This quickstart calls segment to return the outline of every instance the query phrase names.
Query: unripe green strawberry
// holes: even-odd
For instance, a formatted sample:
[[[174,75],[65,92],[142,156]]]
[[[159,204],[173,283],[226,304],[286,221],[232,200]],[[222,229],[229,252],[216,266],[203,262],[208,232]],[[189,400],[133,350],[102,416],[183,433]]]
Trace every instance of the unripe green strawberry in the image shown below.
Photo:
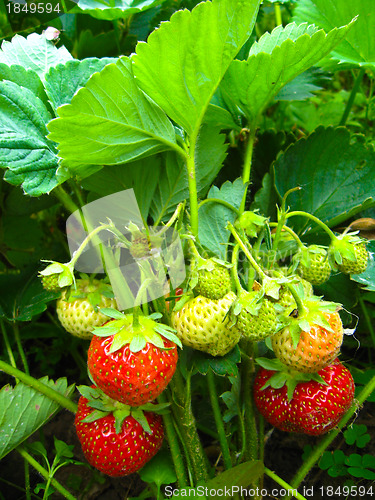
[[[295,309],[297,306],[292,294],[289,289],[284,286],[282,286],[279,293],[279,299],[277,303],[286,309]],[[313,289],[312,284],[308,281],[298,276],[299,281],[300,282],[293,286],[300,287],[302,286],[303,290],[303,296],[306,297],[313,295]]]
[[[92,330],[96,327],[101,326],[104,322],[108,321],[108,317],[104,315],[100,312],[99,308],[118,308],[115,299],[102,294],[110,295],[110,287],[98,280],[91,280],[86,279],[80,280],[76,281],[77,291],[71,290],[69,297],[66,290],[63,291],[61,298],[58,299],[56,304],[58,317],[65,330],[75,336],[85,339],[92,339]]]
[[[228,328],[228,321],[227,314],[236,296],[232,291],[221,299],[217,300],[209,299],[200,295],[190,300],[179,310],[172,313],[172,326],[177,330],[177,335],[183,344],[215,356],[222,356],[229,352],[238,342],[240,338],[240,333],[234,328]]]
[[[339,271],[345,274],[361,274],[366,270],[368,262],[368,253],[366,247],[366,242],[362,242],[358,244],[353,244],[353,249],[355,256],[355,261],[349,260],[348,258],[342,257],[342,263],[338,265]]]
[[[328,255],[326,249],[317,245],[310,245],[310,246],[302,250],[302,255],[299,256],[300,260],[297,270],[301,277],[305,279],[314,285],[321,285],[329,279],[331,272],[331,267],[328,259]]]
[[[234,307],[235,323],[235,327],[241,334],[243,336],[253,341],[259,341],[275,333],[277,326],[277,316],[272,302],[266,298],[260,296],[259,292],[252,292],[242,291],[239,296]],[[240,308],[240,312],[236,315],[236,310]]]
[[[230,292],[231,288],[231,279],[230,272],[228,268],[209,258],[198,270],[198,281],[194,289],[197,294],[210,299],[216,300],[220,299]]]
[[[58,291],[61,289],[58,283],[59,278],[59,274],[52,274],[46,276],[42,275],[40,276],[42,285],[45,290],[50,291]]]
[[[368,262],[368,253],[366,247],[366,241],[358,236],[354,233],[345,233],[332,239],[329,249],[329,256],[332,267],[346,274],[361,274],[366,270]]]

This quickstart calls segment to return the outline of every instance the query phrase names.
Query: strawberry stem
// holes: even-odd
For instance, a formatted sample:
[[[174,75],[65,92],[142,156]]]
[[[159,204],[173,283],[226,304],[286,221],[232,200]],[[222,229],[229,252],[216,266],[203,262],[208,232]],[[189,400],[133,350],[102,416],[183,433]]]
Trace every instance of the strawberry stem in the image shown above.
[[[163,420],[167,438],[169,445],[174,466],[177,478],[179,488],[183,488],[188,486],[188,484],[185,467],[180,448],[176,431],[174,426],[173,419],[171,413],[167,413],[163,415]],[[168,401],[165,390],[158,398],[158,403],[167,403]]]
[[[298,492],[296,488],[294,488],[289,484],[272,471],[265,467],[264,471],[266,475],[272,479],[284,489],[288,491],[292,496],[299,500],[306,500],[306,498]]]
[[[292,211],[294,212],[290,212],[285,215],[285,219],[287,219],[294,216],[302,216],[308,218],[313,221],[321,227],[330,237],[332,241],[334,241],[338,238],[336,236],[330,228],[323,222],[320,219],[313,215],[303,211]]]
[[[358,409],[375,390],[375,375],[364,387],[358,396],[357,400],[355,400],[350,408],[340,421],[335,429],[331,430],[318,444],[312,451],[299,469],[291,482],[291,487],[296,488],[299,486],[306,476],[323,454],[324,452],[353,416],[358,410]]]
[[[242,361],[241,379],[242,391],[242,400],[244,402],[245,440],[245,450],[244,457],[245,461],[252,460],[257,460],[258,456],[258,437],[252,392],[253,380],[255,371],[253,359],[254,359],[254,343],[243,339],[241,342],[241,350],[245,352],[246,356]]]
[[[254,258],[239,236],[234,227],[230,222],[228,222],[227,227],[234,237],[240,247],[248,259],[253,268],[255,269],[259,276],[263,279],[267,276],[266,275]]]
[[[60,405],[73,413],[77,413],[77,405],[71,400],[56,390],[31,376],[21,371],[5,362],[0,359],[0,370],[18,379],[25,384],[35,389]]]
[[[233,250],[232,255],[231,262],[233,266],[230,271],[231,271],[232,277],[236,287],[237,293],[239,294],[243,289],[240,282],[238,275],[238,257],[240,246],[236,244]]]
[[[194,477],[195,483],[208,480],[208,463],[207,458],[204,452],[202,444],[198,434],[194,416],[192,410],[190,392],[190,380],[185,381],[178,367],[170,383],[170,387],[173,392],[172,405],[172,409],[175,415],[175,419],[182,437],[183,441],[188,453],[189,460],[192,466],[192,470]]]
[[[46,481],[50,481],[50,484],[64,497],[69,500],[76,500],[76,498],[72,495],[55,479],[50,477],[51,476],[50,472],[40,465],[22,446],[18,446],[16,449],[24,459],[42,475]]]
[[[207,373],[207,381],[209,392],[210,399],[219,438],[220,446],[222,452],[224,464],[226,469],[232,468],[232,461],[230,451],[222,417],[218,400],[215,381],[215,376],[211,368]]]
[[[297,234],[290,228],[288,226],[284,225],[283,227],[282,225],[282,230],[284,230],[290,234],[295,240],[300,248],[303,248],[304,246],[304,245]],[[278,227],[278,223],[276,223],[270,222],[269,225],[271,227]]]

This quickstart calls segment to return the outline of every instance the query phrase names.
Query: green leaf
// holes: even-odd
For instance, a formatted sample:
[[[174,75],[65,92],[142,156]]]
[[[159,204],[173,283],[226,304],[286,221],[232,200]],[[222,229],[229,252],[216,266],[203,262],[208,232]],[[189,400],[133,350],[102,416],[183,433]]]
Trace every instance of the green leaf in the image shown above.
[[[282,87],[316,63],[327,54],[344,38],[349,28],[345,27],[334,29],[327,34],[322,30],[316,31],[316,27],[305,24],[299,25],[292,23],[285,27],[279,26],[273,30],[271,34],[266,33],[251,47],[249,58],[243,61],[237,60],[233,61],[228,70],[220,87],[224,95],[240,108],[250,123],[256,123],[260,115],[266,107],[280,91]]]
[[[25,38],[17,34],[13,37],[11,41],[3,41],[0,51],[0,63],[4,63],[9,66],[15,64],[23,66],[26,69],[30,69],[34,71],[43,79],[45,74],[51,67],[69,60],[74,59],[64,46],[57,48],[52,42],[47,40],[44,34],[32,33]]]
[[[59,143],[59,154],[64,160],[63,165],[69,167],[69,162],[93,165],[115,165],[152,155],[158,152],[171,149],[182,151],[177,145],[174,128],[163,112],[139,90],[133,76],[130,59],[123,57],[115,64],[109,64],[100,72],[93,75],[84,88],[80,89],[69,104],[57,109],[60,117],[50,122],[47,126],[51,133],[49,137]],[[75,170],[79,174],[80,167],[76,165]]]
[[[0,275],[0,288],[8,292],[0,294],[0,317],[4,317],[10,321],[29,321],[35,316],[40,314],[47,309],[47,303],[59,297],[60,292],[49,292],[44,290],[38,277],[36,276],[35,269],[32,269],[31,274],[29,269],[18,274],[6,275]]]
[[[208,491],[216,489],[218,498],[232,498],[232,486],[244,487],[245,488],[252,484],[263,474],[264,466],[261,461],[248,461],[234,467],[223,472],[207,482],[204,486],[207,487]],[[219,495],[219,493],[223,493],[223,495]]]
[[[324,73],[322,70],[316,67],[313,67],[300,74],[284,86],[275,97],[275,101],[298,101],[307,99],[313,97],[314,93],[323,88],[318,84],[325,80],[328,80],[328,73]]]
[[[43,426],[60,408],[58,404],[54,402],[34,389],[20,382],[14,388],[9,385],[4,386],[0,391],[0,459],[24,441],[39,428]],[[40,379],[40,381],[68,397],[73,393],[74,385],[68,386],[66,378],[61,378],[56,381],[50,380],[46,377]]]
[[[194,368],[194,373],[198,372],[205,376],[210,368],[216,374],[220,376],[226,376],[224,375],[234,376],[238,374],[238,370],[237,363],[239,363],[241,359],[240,351],[238,346],[235,346],[230,352],[223,356],[219,357],[214,357],[208,354],[198,351],[194,351],[194,355],[192,361]],[[181,352],[179,356],[183,356]],[[184,351],[187,350],[185,347]]]
[[[139,472],[140,478],[144,481],[148,483],[152,483],[156,484],[159,489],[163,484],[168,485],[176,482],[177,478],[175,472],[173,463],[169,451],[165,450],[161,450],[158,454],[145,465]]]
[[[200,126],[204,114],[214,93],[233,58],[250,35],[254,25],[260,0],[215,0],[200,3],[192,11],[182,10],[175,13],[168,22],[164,23],[149,36],[147,43],[137,43],[134,72],[141,87],[172,119],[190,134]]]
[[[45,76],[45,88],[52,105],[55,110],[62,105],[70,103],[74,95],[79,89],[85,85],[93,73],[101,71],[106,65],[118,61],[114,58],[89,58],[81,61],[75,60],[68,61],[64,64],[59,64],[51,68]]]
[[[54,144],[46,138],[47,131],[46,124],[51,118],[51,116],[42,102],[28,89],[9,81],[0,82],[0,167],[8,169],[5,174],[4,179],[13,185],[21,185],[26,193],[33,196],[37,196],[49,192],[61,182],[56,175],[58,161]]]
[[[161,175],[162,161],[162,155],[157,155],[150,158],[146,158],[123,165],[116,165],[106,166],[98,172],[88,177],[82,181],[82,186],[90,192],[90,202],[94,196],[102,197],[124,190],[132,188],[134,190],[139,208],[144,219],[147,220],[150,211],[150,207],[153,202],[155,190],[163,182],[164,176]],[[167,156],[172,153],[166,153]]]
[[[236,218],[235,212],[225,206],[214,202],[208,203],[202,206],[199,211],[199,237],[200,243],[218,257],[225,260],[226,250],[226,245],[229,240],[230,232],[225,228],[228,222],[233,223]],[[207,198],[214,198],[226,201],[238,209],[241,203],[245,187],[241,179],[237,179],[232,183],[227,181],[220,188],[213,186],[208,193]]]
[[[297,186],[302,186],[301,190],[290,195],[287,202],[292,210],[301,210],[311,213],[330,226],[338,225],[374,203],[375,180],[373,173],[375,162],[375,152],[372,146],[366,146],[358,136],[351,136],[349,131],[344,128],[326,128],[320,127],[307,138],[301,139],[288,148],[275,162],[275,182],[278,193],[282,197],[286,191]],[[311,224],[304,218],[294,217],[290,220],[294,228],[302,229]]]
[[[13,82],[23,87],[28,89],[34,93],[38,98],[42,100],[45,105],[48,106],[48,99],[42,82],[40,78],[36,72],[32,70],[27,70],[22,66],[17,64],[13,64],[10,66],[4,63],[0,63],[0,80],[5,80]]]
[[[152,198],[151,210],[151,214],[155,222],[164,219],[172,214],[179,203],[189,198],[188,178],[185,164],[181,157],[172,152],[163,155],[163,174],[159,177],[154,194]],[[225,135],[220,133],[220,128],[206,125],[203,125],[198,136],[197,141],[195,160],[197,188],[200,199],[205,196],[210,186],[220,170],[226,155],[227,145],[224,143],[225,139]]]
[[[313,23],[327,31],[336,26],[343,26],[356,16],[358,17],[352,29],[324,62],[324,65],[334,69],[342,69],[359,66],[368,67],[374,67],[375,63],[375,14],[374,5],[372,0],[356,0],[354,3],[346,0],[298,0],[294,15],[294,20],[298,22],[306,22]]]
[[[359,425],[353,424],[345,430],[344,433],[345,440],[347,444],[352,445],[355,443],[359,448],[365,447],[371,439],[371,436],[367,432],[367,426],[363,424]]]
[[[81,13],[88,14],[95,18],[105,20],[110,20],[120,19],[124,20],[136,14],[147,10],[160,4],[164,0],[86,0],[79,0],[77,5],[79,9],[74,8],[69,12],[74,13]]]

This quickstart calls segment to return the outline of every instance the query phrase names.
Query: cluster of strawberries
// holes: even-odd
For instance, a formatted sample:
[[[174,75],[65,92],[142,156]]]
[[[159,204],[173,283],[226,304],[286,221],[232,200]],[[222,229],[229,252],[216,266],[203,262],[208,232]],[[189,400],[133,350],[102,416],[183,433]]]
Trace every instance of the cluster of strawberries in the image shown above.
[[[62,287],[62,274],[56,274],[56,264],[41,273],[44,286],[49,289],[63,288],[61,297],[57,302],[57,314],[64,328],[74,335],[91,340],[88,352],[88,370],[94,385],[78,387],[81,393],[75,423],[78,436],[88,462],[110,476],[121,476],[137,471],[160,449],[164,434],[161,416],[167,405],[154,402],[171,380],[176,368],[178,358],[177,347],[188,346],[215,356],[225,356],[240,340],[252,342],[264,340],[276,358],[258,358],[259,369],[254,382],[254,399],[260,413],[273,425],[281,430],[320,435],[335,426],[353,402],[354,383],[350,373],[337,359],[343,339],[343,326],[339,314],[340,304],[325,301],[313,295],[313,285],[321,284],[329,278],[332,269],[349,274],[358,274],[366,269],[368,256],[365,244],[361,239],[349,234],[334,238],[329,249],[316,245],[305,247],[301,242],[288,270],[275,266],[265,271],[259,258],[253,254],[246,238],[232,226],[231,230],[236,242],[232,252],[232,264],[213,258],[203,259],[192,242],[192,264],[184,293],[177,297],[172,311],[167,304],[165,318],[170,318],[171,326],[157,322],[163,315],[157,312],[145,317],[134,308],[132,315],[118,312],[109,284],[93,279],[78,279],[74,287]],[[238,253],[244,253],[252,270],[245,281],[248,289],[243,288],[238,275]]]

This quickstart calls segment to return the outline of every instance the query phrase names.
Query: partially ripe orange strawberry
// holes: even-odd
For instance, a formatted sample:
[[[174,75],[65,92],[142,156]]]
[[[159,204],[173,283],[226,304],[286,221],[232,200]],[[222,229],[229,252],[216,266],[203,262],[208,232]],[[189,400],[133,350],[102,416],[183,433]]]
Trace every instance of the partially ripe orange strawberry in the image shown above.
[[[331,363],[338,356],[343,339],[343,328],[340,316],[338,312],[322,312],[322,316],[318,319],[319,323],[307,322],[299,333],[299,339],[296,345],[290,326],[288,326],[276,333],[271,339],[272,343],[272,347],[276,356],[286,365],[298,371],[309,373],[315,373]]]

